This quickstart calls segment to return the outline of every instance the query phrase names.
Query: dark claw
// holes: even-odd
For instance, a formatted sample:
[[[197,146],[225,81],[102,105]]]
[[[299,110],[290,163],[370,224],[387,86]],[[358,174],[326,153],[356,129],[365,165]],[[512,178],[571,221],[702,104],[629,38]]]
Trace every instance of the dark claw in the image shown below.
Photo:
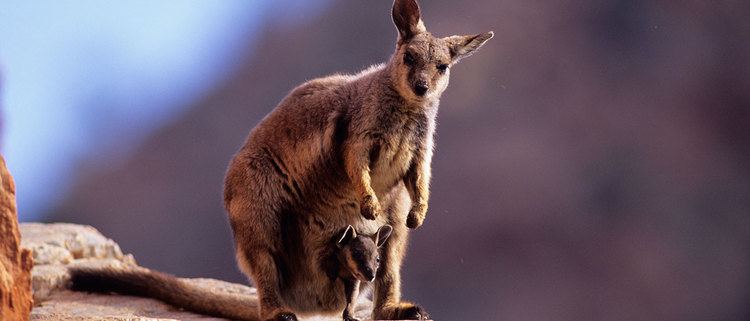
[[[276,321],[298,321],[298,320],[295,314],[291,313],[280,313],[276,315],[273,320]]]

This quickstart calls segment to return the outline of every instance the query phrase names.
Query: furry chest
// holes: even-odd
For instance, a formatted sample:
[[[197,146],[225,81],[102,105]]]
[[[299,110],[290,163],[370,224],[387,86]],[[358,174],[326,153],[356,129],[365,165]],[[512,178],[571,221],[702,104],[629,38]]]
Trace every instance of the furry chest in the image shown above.
[[[413,135],[404,135],[400,137],[393,137],[390,139],[382,139],[376,140],[370,155],[370,165],[373,188],[377,191],[385,191],[390,189],[402,179],[410,166],[414,155],[415,145],[413,141]]]

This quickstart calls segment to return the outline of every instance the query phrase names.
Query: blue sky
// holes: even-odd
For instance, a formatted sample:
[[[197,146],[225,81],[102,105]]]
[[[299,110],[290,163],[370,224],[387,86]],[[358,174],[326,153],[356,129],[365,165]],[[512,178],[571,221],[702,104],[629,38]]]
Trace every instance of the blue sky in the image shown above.
[[[298,3],[263,0],[249,1],[141,1],[122,2],[72,1],[0,1],[0,69],[2,73],[2,86],[0,94],[3,116],[2,152],[16,181],[20,219],[26,221],[43,219],[38,215],[65,196],[75,168],[84,159],[93,157],[113,162],[146,135],[183,111],[191,102],[207,93],[227,77],[242,57],[247,55],[248,41],[252,41],[264,20],[283,10],[272,10],[277,6],[286,6],[307,16],[315,14],[314,8],[320,9],[320,1]],[[128,142],[119,152],[113,147],[115,143]]]

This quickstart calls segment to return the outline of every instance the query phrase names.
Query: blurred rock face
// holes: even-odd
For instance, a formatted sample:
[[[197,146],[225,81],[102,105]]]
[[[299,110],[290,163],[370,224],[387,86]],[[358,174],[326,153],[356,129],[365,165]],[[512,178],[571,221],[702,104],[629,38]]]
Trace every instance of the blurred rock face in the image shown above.
[[[462,4],[444,0],[423,3],[423,17],[429,30],[438,36],[495,30],[497,36],[478,53],[453,68],[451,84],[443,97],[438,127],[430,214],[423,228],[414,232],[404,271],[404,297],[423,303],[437,320],[626,320],[745,319],[749,318],[750,216],[750,42],[746,41],[750,23],[743,15],[750,7],[744,2],[596,1],[542,2],[485,0]],[[160,131],[119,164],[83,164],[77,186],[50,218],[94,225],[139,257],[142,265],[182,275],[241,280],[234,263],[230,233],[221,205],[221,185],[226,165],[251,128],[292,88],[307,79],[339,71],[351,72],[387,59],[395,45],[396,32],[390,21],[388,3],[339,1],[328,12],[308,24],[288,27],[270,22],[254,54],[225,85],[195,105],[187,115]]]
[[[0,320],[28,320],[32,305],[31,281],[32,257],[30,251],[21,247],[20,236],[17,217],[15,195],[15,187],[13,179],[6,167],[5,160],[0,155]]]

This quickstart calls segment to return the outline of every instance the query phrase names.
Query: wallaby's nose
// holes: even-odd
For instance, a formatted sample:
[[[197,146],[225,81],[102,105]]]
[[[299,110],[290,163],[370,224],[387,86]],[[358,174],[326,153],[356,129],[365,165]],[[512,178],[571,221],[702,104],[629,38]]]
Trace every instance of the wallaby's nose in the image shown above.
[[[415,94],[419,96],[424,96],[428,90],[429,88],[426,82],[422,81],[420,81],[415,84],[414,89]]]
[[[364,277],[368,280],[373,280],[375,277],[375,271],[371,268],[368,267],[363,269],[365,270],[363,271]]]

